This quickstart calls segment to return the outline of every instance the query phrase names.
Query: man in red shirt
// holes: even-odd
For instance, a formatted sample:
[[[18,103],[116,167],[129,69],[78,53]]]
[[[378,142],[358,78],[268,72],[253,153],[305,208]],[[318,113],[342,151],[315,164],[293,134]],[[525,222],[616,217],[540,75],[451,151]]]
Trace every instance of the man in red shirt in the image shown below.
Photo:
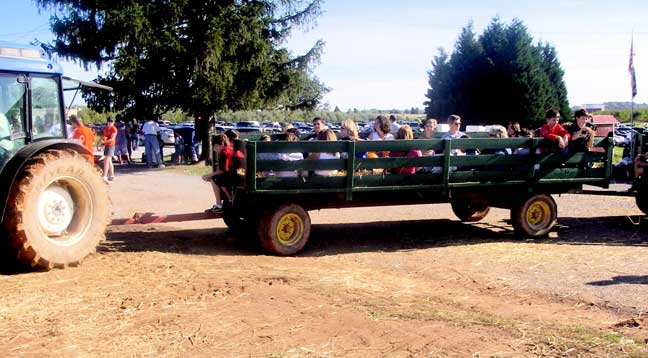
[[[89,153],[87,154],[83,154],[90,162],[94,164],[94,155],[92,154],[94,150],[94,134],[91,128],[84,125],[81,118],[80,118],[75,115],[71,115],[69,118],[69,122],[73,130],[72,138],[75,139],[80,140],[84,147],[88,149]]]
[[[102,141],[103,146],[104,144],[104,153],[103,178],[106,183],[114,179],[114,167],[112,161],[115,151],[116,135],[117,137],[118,129],[114,125],[113,119],[109,116],[107,119],[107,124],[103,132]]]
[[[556,152],[561,151],[566,148],[570,137],[569,133],[563,126],[558,123],[560,119],[560,113],[553,109],[551,109],[546,112],[546,124],[540,129],[540,136],[544,138],[550,144],[541,146],[543,151],[552,152]]]

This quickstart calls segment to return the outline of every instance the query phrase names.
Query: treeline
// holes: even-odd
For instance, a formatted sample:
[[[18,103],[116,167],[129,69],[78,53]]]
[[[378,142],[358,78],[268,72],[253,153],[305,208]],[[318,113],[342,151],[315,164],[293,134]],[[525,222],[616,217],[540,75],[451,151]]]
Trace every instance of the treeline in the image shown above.
[[[394,115],[400,120],[423,120],[424,114],[411,113],[412,109],[399,110],[395,109],[389,110],[380,110],[376,109],[366,110],[360,110],[354,109],[346,112],[338,111],[308,111],[300,110],[286,111],[282,110],[268,111],[246,111],[224,112],[215,115],[216,120],[230,122],[248,121],[293,122],[311,122],[313,118],[319,117],[328,122],[340,122],[346,119],[351,119],[357,122],[362,121],[369,121],[375,119],[379,114],[388,115]],[[102,113],[96,112],[88,108],[81,108],[78,113],[85,123],[104,123],[109,115],[113,118],[119,113],[112,112]],[[160,119],[169,121],[175,123],[194,120],[191,116],[181,111],[173,111],[162,114]]]
[[[612,110],[600,111],[593,114],[607,114],[612,115],[621,122],[625,123],[630,122],[631,109],[626,109],[622,110]],[[640,109],[634,109],[633,115],[634,117],[634,121],[643,122],[648,122],[648,108],[644,108]]]
[[[625,102],[605,102],[604,105],[607,111],[618,110],[627,110],[629,111],[632,106],[632,102],[623,101]],[[648,104],[644,103],[634,103],[634,108],[635,110],[640,109],[648,109]]]

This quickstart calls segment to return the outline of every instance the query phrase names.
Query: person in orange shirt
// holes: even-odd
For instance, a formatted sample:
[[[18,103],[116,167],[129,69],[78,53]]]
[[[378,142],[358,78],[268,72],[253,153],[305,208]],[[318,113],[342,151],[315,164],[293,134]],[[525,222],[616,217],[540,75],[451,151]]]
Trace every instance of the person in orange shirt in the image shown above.
[[[116,135],[117,137],[118,130],[115,126],[112,118],[108,116],[107,120],[107,124],[103,132],[102,143],[104,146],[104,153],[103,178],[106,183],[114,179],[114,167],[112,161],[115,151]]]
[[[69,122],[73,130],[72,139],[80,140],[84,147],[88,149],[89,153],[87,154],[83,154],[90,162],[94,164],[94,157],[93,153],[94,149],[94,134],[92,129],[84,125],[81,118],[80,118],[75,115],[71,115],[69,118]]]

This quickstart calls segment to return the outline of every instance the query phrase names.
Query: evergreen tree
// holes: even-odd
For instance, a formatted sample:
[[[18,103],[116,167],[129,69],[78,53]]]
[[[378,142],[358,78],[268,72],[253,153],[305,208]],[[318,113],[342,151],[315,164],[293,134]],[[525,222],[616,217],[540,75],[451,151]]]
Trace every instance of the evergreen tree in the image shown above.
[[[158,114],[176,108],[189,113],[200,114],[205,118],[218,111],[239,109],[278,108],[315,108],[327,89],[308,71],[318,59],[324,42],[319,41],[305,55],[293,57],[282,45],[295,26],[308,26],[320,13],[320,0],[305,3],[297,0],[281,0],[237,1],[207,0],[159,1],[153,0],[99,1],[35,0],[41,9],[53,8],[57,11],[50,21],[56,38],[49,48],[62,57],[100,66],[108,66],[108,73],[97,80],[116,89],[110,94],[86,95],[86,102],[96,108],[133,108],[141,114]]]
[[[526,125],[535,126],[542,123],[546,109],[554,107],[563,112],[569,108],[566,89],[563,79],[563,73],[553,47],[546,45],[534,46],[527,29],[521,21],[515,20],[508,26],[501,23],[499,19],[495,17],[476,41],[471,23],[461,31],[451,57],[441,49],[432,62],[432,70],[428,72],[430,87],[427,94],[428,100],[424,104],[427,117],[445,118],[448,114],[455,113],[463,116],[465,124],[506,124],[510,121],[518,121]]]
[[[550,88],[551,89],[549,97],[547,99],[546,107],[558,109],[564,117],[571,117],[571,110],[568,103],[566,86],[563,80],[564,72],[560,65],[555,48],[546,42],[545,44],[538,44],[539,54],[544,72],[547,76]]]
[[[451,94],[451,81],[453,76],[452,69],[449,63],[449,56],[443,48],[439,48],[439,54],[434,57],[432,61],[432,70],[428,71],[428,82],[430,86],[427,92],[426,96],[429,100],[424,102],[426,118],[439,117],[439,118],[452,112],[454,108],[454,103]]]
[[[450,59],[449,64],[454,75],[450,83],[450,88],[453,98],[453,106],[450,113],[444,114],[443,117],[455,113],[460,113],[463,117],[471,119],[471,121],[476,122],[480,120],[480,87],[482,83],[483,67],[483,51],[481,46],[478,42],[474,33],[472,23],[469,23],[462,31],[455,45],[454,51]]]

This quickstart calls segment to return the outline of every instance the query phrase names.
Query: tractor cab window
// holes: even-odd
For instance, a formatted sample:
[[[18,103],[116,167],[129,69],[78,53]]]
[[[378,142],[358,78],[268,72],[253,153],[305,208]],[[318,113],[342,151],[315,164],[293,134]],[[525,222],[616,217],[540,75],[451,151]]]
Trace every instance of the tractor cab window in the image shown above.
[[[32,97],[32,131],[34,139],[51,138],[53,137],[60,138],[64,137],[64,132],[63,121],[61,117],[60,98],[58,83],[55,78],[37,77],[32,77],[31,81]]]
[[[9,157],[25,144],[25,105],[26,87],[24,77],[18,76],[14,74],[0,74],[0,168],[4,164],[7,158]]]

